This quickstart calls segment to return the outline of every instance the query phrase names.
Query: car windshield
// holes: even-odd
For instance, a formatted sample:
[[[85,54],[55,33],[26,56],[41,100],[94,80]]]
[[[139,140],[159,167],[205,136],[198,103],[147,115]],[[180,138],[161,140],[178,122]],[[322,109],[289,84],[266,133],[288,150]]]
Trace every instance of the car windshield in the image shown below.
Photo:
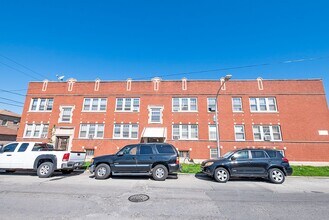
[[[228,152],[221,157],[225,158],[229,158],[234,152],[232,151],[230,151]]]

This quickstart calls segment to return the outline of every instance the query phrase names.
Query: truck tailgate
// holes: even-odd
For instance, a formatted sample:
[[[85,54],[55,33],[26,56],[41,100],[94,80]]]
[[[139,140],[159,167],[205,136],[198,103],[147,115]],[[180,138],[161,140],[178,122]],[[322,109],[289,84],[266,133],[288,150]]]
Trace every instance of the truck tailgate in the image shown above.
[[[70,156],[69,161],[72,162],[83,162],[85,159],[86,153],[84,152],[70,152]]]

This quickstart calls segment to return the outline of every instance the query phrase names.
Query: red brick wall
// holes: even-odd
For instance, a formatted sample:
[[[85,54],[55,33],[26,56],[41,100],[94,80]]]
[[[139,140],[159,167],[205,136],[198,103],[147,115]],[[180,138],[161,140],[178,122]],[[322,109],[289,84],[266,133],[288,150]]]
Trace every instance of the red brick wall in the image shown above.
[[[127,91],[125,81],[119,82],[100,82],[99,91],[94,91],[95,82],[75,82],[72,92],[68,91],[68,82],[49,82],[46,91],[42,91],[43,82],[30,82],[17,139],[23,141],[23,134],[26,123],[39,122],[49,123],[50,127],[71,126],[76,127],[72,146],[73,150],[96,147],[95,154],[99,155],[116,152],[120,148],[127,144],[139,142],[144,127],[167,127],[167,142],[174,144],[180,150],[191,150],[190,154],[192,158],[206,159],[210,156],[209,147],[216,148],[216,141],[208,141],[208,123],[213,123],[213,113],[207,112],[207,97],[215,97],[220,81],[187,81],[187,90],[182,90],[182,81],[161,81],[159,91],[154,91],[152,81],[132,81],[131,91]],[[290,160],[299,161],[329,161],[329,136],[320,136],[317,130],[329,130],[329,112],[321,80],[263,80],[263,90],[259,90],[256,80],[248,81],[229,81],[226,85],[226,90],[221,91],[219,97],[219,117],[222,152],[223,153],[235,148],[250,147],[263,147],[283,149]],[[253,142],[252,124],[280,124],[283,140],[279,142]],[[172,141],[172,123],[199,124],[199,140],[183,141]],[[139,123],[139,140],[113,140],[113,123]],[[251,113],[249,106],[249,97],[276,97],[278,112],[272,113]],[[79,124],[88,123],[105,123],[105,131],[104,138],[100,140],[91,140],[79,139]],[[188,113],[172,112],[172,97],[198,97],[198,112]],[[140,113],[129,113],[115,112],[116,97],[140,97]],[[108,99],[106,112],[81,112],[84,97],[104,97]],[[52,112],[28,112],[31,98],[40,98],[43,97],[54,97],[54,104]],[[148,105],[164,105],[163,124],[148,124]],[[74,105],[73,120],[71,124],[58,123],[61,105]],[[245,124],[246,141],[236,142],[234,138],[234,124]],[[243,113],[232,113],[232,97],[241,97],[243,102]]]

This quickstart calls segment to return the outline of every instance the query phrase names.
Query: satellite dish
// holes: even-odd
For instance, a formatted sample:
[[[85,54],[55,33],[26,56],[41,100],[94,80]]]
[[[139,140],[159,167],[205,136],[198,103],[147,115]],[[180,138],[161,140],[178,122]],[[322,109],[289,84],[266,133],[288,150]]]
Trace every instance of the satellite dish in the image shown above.
[[[59,81],[63,81],[63,80],[65,76],[64,75],[62,76],[56,75],[56,76],[58,80]]]

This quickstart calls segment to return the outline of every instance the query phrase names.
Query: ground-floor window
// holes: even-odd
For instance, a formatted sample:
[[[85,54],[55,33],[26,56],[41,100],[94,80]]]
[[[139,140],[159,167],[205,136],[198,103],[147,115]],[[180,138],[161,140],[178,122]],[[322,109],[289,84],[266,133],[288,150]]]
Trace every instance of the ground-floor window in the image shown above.
[[[281,130],[279,125],[254,125],[253,128],[254,141],[281,141],[282,139],[281,134]]]
[[[189,158],[190,156],[190,152],[188,151],[182,151],[184,150],[181,151],[180,149],[179,153],[179,157],[185,158]]]
[[[24,137],[25,138],[45,138],[47,137],[49,125],[47,124],[27,124],[25,128]]]
[[[138,137],[138,125],[136,124],[115,124],[114,127],[114,131],[113,138],[116,139],[137,139]]]
[[[218,152],[217,148],[210,148],[210,159],[214,159],[218,158]]]
[[[172,126],[173,132],[172,131],[173,139],[176,140],[187,140],[191,139],[193,140],[198,139],[198,125],[194,124],[188,125],[178,125],[176,124]]]
[[[79,138],[87,138],[91,139],[96,138],[103,138],[104,134],[104,124],[80,124],[80,127]]]

